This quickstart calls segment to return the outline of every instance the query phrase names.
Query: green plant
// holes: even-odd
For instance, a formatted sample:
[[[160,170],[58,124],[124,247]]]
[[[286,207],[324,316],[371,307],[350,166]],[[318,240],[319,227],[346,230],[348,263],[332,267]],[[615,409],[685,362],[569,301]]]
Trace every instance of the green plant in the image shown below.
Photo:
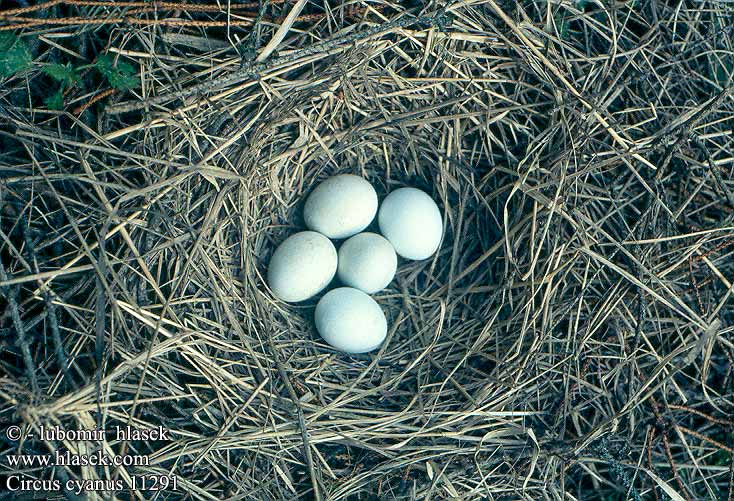
[[[62,110],[64,105],[63,98],[63,91],[59,90],[44,98],[44,103],[48,109],[55,110]]]
[[[80,77],[76,68],[67,62],[66,64],[50,64],[44,67],[42,71],[47,75],[60,83],[59,89],[54,93],[45,98],[44,102],[49,109],[60,110],[63,108],[63,94],[64,90],[79,81]]]
[[[122,90],[127,90],[136,87],[139,81],[134,68],[131,64],[119,59],[116,62],[114,56],[110,54],[104,54],[99,56],[94,64],[95,69],[104,77],[113,89]]]
[[[91,67],[95,69],[111,88],[118,90],[126,90],[136,87],[139,82],[133,65],[123,60],[117,59],[111,54],[101,54],[92,65],[74,66],[69,62],[48,64],[42,68],[42,72],[58,83],[60,88],[43,99],[45,104],[49,109],[59,110],[63,108],[63,92],[81,80],[79,70]],[[33,59],[31,51],[27,42],[12,32],[0,32],[0,77],[10,77],[31,67]]]
[[[43,72],[55,80],[59,81],[64,86],[68,86],[72,85],[78,81],[80,77],[76,68],[75,68],[68,62],[65,64],[49,64],[43,68]]]
[[[93,68],[108,83],[111,88],[118,90],[126,90],[136,87],[140,81],[135,74],[134,65],[122,60],[116,60],[112,54],[101,54],[93,64],[75,67],[71,63],[61,64],[57,63],[44,66],[42,71],[51,78],[59,83],[59,89],[45,98],[44,102],[49,109],[59,110],[64,108],[63,95],[65,90],[79,82],[80,78],[80,70]]]
[[[32,55],[26,42],[12,32],[0,32],[0,77],[9,77],[30,67],[32,62]]]

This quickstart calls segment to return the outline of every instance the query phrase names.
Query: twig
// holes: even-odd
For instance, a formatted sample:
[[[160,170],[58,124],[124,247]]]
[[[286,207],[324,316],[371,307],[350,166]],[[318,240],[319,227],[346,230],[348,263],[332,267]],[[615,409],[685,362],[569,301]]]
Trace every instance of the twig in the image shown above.
[[[51,1],[27,7],[14,9],[0,10],[0,18],[12,17],[40,10],[44,10],[62,4],[78,6],[99,7],[122,8],[126,7],[135,8],[148,8],[160,10],[176,10],[204,12],[222,12],[223,8],[219,5],[215,4],[196,4],[184,2],[162,2],[154,1],[150,2],[134,1],[120,1],[112,0],[108,1],[86,0],[51,0]],[[232,4],[229,10],[251,10],[257,7],[257,2],[248,2],[246,3]],[[273,3],[282,3],[287,0],[273,0]]]
[[[42,292],[47,313],[53,341],[57,363],[66,381],[73,384],[69,377],[68,368],[68,360],[65,351],[59,328],[59,323],[54,302],[49,288],[43,286],[42,280],[38,279],[37,281]],[[31,266],[34,273],[39,274],[38,262],[26,216],[22,213],[20,216],[21,230]]]
[[[656,470],[652,460],[652,446],[655,436],[655,427],[650,427],[649,435],[649,439],[647,442],[647,447],[646,449],[647,453],[647,457],[648,467],[651,471],[656,472]],[[657,485],[652,485],[652,491],[656,500],[656,501],[660,501],[659,495],[657,491],[658,487]]]
[[[727,497],[727,501],[731,501],[734,500],[734,454],[730,454],[729,467],[728,493]]]
[[[672,404],[668,404],[668,409],[681,410],[697,415],[715,423],[727,426],[734,426],[734,421],[715,417],[690,407]]]
[[[432,25],[442,19],[442,15],[415,18],[411,17],[404,17],[349,35],[337,37],[315,44],[310,47],[296,51],[292,54],[274,58],[266,62],[254,62],[245,65],[231,74],[164,95],[138,102],[122,103],[107,107],[107,112],[111,114],[119,114],[139,110],[147,107],[159,105],[177,99],[183,99],[192,95],[211,92],[222,87],[257,77],[266,70],[310,56],[345,46],[397,28],[407,27],[413,24],[426,23]]]
[[[90,99],[86,102],[76,108],[71,112],[75,115],[80,115],[95,103],[105,98],[114,94],[117,90],[113,88],[109,88],[96,94]]]
[[[308,430],[299,398],[295,391],[282,361],[272,339],[272,335],[266,335],[268,344],[279,374],[296,409],[298,419],[298,423],[302,438],[304,455],[308,469],[314,494],[315,501],[321,501],[322,497],[316,472],[312,456],[310,442],[308,435]]]
[[[697,438],[702,441],[707,442],[731,454],[734,454],[734,449],[718,441],[705,436],[700,433],[680,425],[676,425],[680,430],[684,432]]]
[[[687,489],[683,483],[676,466],[673,457],[666,428],[663,428],[661,435],[665,453],[672,472],[674,478],[681,492],[685,499],[692,499]]]
[[[231,19],[224,21],[169,18],[161,18],[149,19],[135,17],[131,14],[154,12],[156,9],[142,8],[132,11],[124,17],[76,17],[54,18],[33,18],[17,16],[7,18],[6,21],[15,23],[8,25],[0,26],[0,31],[8,31],[28,27],[33,27],[63,25],[75,26],[121,24],[133,26],[150,26],[161,25],[168,26],[208,28],[221,27],[249,27],[255,25],[255,18],[247,19],[240,15],[238,19]],[[324,14],[318,13],[299,15],[293,21],[299,23],[308,22],[315,22],[324,18]],[[262,20],[272,23],[281,23],[284,18],[273,18],[263,17]],[[358,15],[359,11],[350,9],[351,16]]]
[[[11,314],[12,321],[18,337],[17,343],[21,349],[25,370],[31,384],[34,395],[39,395],[39,387],[35,371],[36,369],[30,350],[30,344],[26,336],[26,332],[21,319],[18,307],[16,290],[13,286],[1,287],[0,292],[5,294]],[[7,281],[8,277],[5,271],[4,265],[0,264],[0,281]]]

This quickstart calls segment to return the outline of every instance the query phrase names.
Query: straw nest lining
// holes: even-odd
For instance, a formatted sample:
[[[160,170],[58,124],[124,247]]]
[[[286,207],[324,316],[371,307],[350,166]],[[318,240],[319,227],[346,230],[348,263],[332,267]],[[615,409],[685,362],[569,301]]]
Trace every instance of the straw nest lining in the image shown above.
[[[111,470],[56,469],[55,476],[120,477],[148,472],[177,474],[181,491],[173,498],[220,499],[573,499],[690,499],[731,494],[732,368],[731,304],[732,248],[731,40],[725,8],[713,2],[678,9],[654,3],[611,7],[527,3],[522,6],[479,2],[441,11],[391,8],[365,13],[362,24],[309,4],[303,12],[326,14],[296,22],[269,63],[240,65],[232,46],[202,43],[225,35],[194,26],[130,29],[110,34],[110,46],[140,66],[146,96],[124,94],[82,116],[29,115],[18,97],[33,74],[13,77],[6,85],[5,164],[13,168],[3,187],[4,351],[3,414],[8,422],[75,428],[125,424],[166,426],[175,438],[169,442],[105,443],[108,453],[150,454],[151,466]],[[396,280],[376,298],[388,315],[389,338],[378,354],[350,356],[334,352],[321,342],[312,325],[313,301],[297,306],[275,302],[262,282],[269,255],[286,236],[302,227],[301,201],[322,178],[340,172],[358,173],[371,181],[381,197],[402,184],[422,188],[436,199],[444,212],[445,234],[439,255],[426,261],[401,263]],[[26,453],[75,444],[29,443]],[[258,28],[267,42],[279,25],[264,23]],[[232,79],[220,88],[211,87],[220,78]],[[143,99],[150,110],[135,110]]]

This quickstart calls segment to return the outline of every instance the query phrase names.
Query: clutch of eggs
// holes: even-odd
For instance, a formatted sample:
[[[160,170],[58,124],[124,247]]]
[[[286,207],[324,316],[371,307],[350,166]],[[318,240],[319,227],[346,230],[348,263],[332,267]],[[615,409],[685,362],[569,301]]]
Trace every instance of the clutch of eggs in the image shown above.
[[[287,302],[299,302],[311,298],[326,288],[336,274],[345,286],[330,290],[318,301],[315,312],[316,329],[324,340],[336,349],[349,353],[363,353],[378,348],[386,337],[387,325],[384,313],[378,304],[369,296],[387,287],[394,277],[397,269],[397,255],[410,260],[425,260],[437,251],[442,237],[443,225],[441,214],[435,202],[424,192],[415,188],[401,188],[388,194],[378,210],[377,194],[369,182],[355,175],[343,174],[326,179],[313,190],[304,205],[304,221],[309,230],[297,233],[286,239],[274,252],[268,268],[267,280],[273,295]],[[372,222],[376,214],[382,235],[364,231]],[[346,239],[337,251],[329,239]]]

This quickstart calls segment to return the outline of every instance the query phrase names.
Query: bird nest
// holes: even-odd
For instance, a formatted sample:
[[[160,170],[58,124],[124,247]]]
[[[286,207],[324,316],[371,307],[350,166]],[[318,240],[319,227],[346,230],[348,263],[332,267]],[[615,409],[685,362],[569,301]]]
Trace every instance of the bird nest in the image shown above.
[[[178,487],[160,492],[164,499],[713,499],[732,499],[733,267],[732,12],[725,2],[507,2],[490,0],[450,4],[267,2],[235,9],[202,2],[184,6],[54,2],[42,9],[6,13],[0,19],[15,37],[10,54],[34,59],[0,83],[2,160],[1,241],[2,422],[37,433],[41,426],[65,430],[163,427],[171,436],[156,440],[118,440],[108,432],[104,441],[7,440],[2,455],[93,452],[147,457],[147,464],[102,468],[59,466],[24,471],[26,478],[120,480],[117,499],[150,498],[151,491],[131,491],[133,476],[175,475]],[[303,227],[302,200],[323,179],[341,172],[368,178],[381,198],[398,186],[415,186],[429,193],[441,208],[445,229],[440,251],[425,261],[401,261],[395,281],[374,296],[388,316],[388,336],[378,351],[356,356],[334,351],[315,333],[312,300],[294,305],[276,301],[264,282],[269,256],[284,238]],[[66,81],[52,75],[52,64],[76,70]],[[62,84],[61,107],[46,99]],[[7,476],[20,471],[2,463]]]

